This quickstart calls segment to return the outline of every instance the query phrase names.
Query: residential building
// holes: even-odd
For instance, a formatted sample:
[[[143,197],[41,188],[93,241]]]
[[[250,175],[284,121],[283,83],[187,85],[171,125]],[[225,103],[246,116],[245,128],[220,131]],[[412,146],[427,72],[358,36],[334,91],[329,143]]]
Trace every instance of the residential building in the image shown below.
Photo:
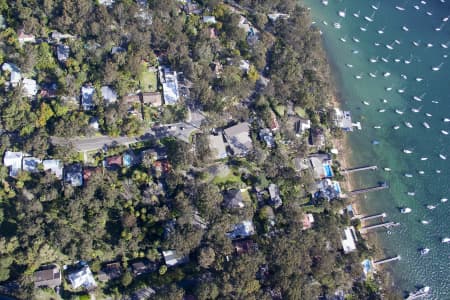
[[[240,60],[239,66],[240,70],[245,72],[246,74],[249,71],[250,67],[250,62],[247,60]]]
[[[75,36],[68,34],[63,34],[57,31],[53,31],[50,36],[52,40],[56,41],[58,43],[63,39],[74,39],[75,37]]]
[[[69,274],[68,277],[73,289],[77,289],[81,287],[87,290],[91,290],[97,287],[94,277],[89,267],[90,266],[83,266],[82,268]]]
[[[242,122],[235,125],[224,130],[224,135],[231,149],[233,155],[240,156],[244,156],[248,154],[253,148],[252,141],[250,137],[250,125],[246,122]]]
[[[165,264],[169,267],[174,266],[188,262],[189,258],[186,256],[182,256],[177,253],[176,250],[168,250],[166,251],[162,251],[163,256],[165,261]]]
[[[98,2],[100,5],[111,6],[114,4],[115,0],[98,0]]]
[[[81,105],[83,109],[83,110],[88,111],[93,109],[94,107],[94,101],[93,96],[94,98],[95,88],[92,86],[83,86],[81,89]]]
[[[32,43],[36,42],[35,36],[32,34],[26,34],[22,28],[18,33],[18,40],[20,45],[24,45],[23,44],[28,42]]]
[[[122,274],[122,270],[121,266],[119,262],[112,262],[106,264],[97,275],[98,280],[104,282],[114,279],[119,278]]]
[[[118,155],[114,156],[108,157],[104,159],[104,167],[113,169],[115,168],[119,168],[123,166],[123,160],[122,155]]]
[[[15,64],[5,62],[2,66],[2,71],[6,71],[10,73],[10,78],[9,83],[14,87],[18,85],[21,82],[22,78],[20,70]]]
[[[138,261],[131,264],[132,271],[134,276],[139,276],[139,275],[147,273],[149,271],[149,267],[147,265],[144,261]]]
[[[341,242],[342,242],[343,250],[345,254],[352,252],[356,250],[356,244],[357,238],[354,226],[350,226],[345,228],[343,234]]]
[[[62,281],[60,269],[55,265],[48,265],[50,266],[45,266],[34,272],[33,277],[34,285],[36,288],[41,287],[45,287],[54,288],[61,285],[61,281]]]
[[[295,170],[295,171],[299,172],[310,169],[310,163],[309,159],[301,157],[296,157],[298,158],[294,158],[293,162]]]
[[[75,187],[78,187],[83,185],[83,180],[82,165],[80,164],[74,164],[65,167],[65,171],[64,178],[65,182],[70,184]]]
[[[203,20],[204,23],[212,24],[216,24],[216,20],[214,16],[203,16],[202,20]]]
[[[314,221],[314,216],[310,213],[306,213],[308,214],[303,214],[302,225],[302,230],[306,230],[311,228],[315,220]]]
[[[83,182],[87,182],[92,176],[96,174],[100,174],[101,172],[101,168],[99,167],[84,167],[83,170]]]
[[[332,165],[332,161],[330,155],[328,154],[322,154],[318,153],[316,154],[311,155],[307,158],[309,159],[311,169],[313,173],[313,178],[318,179],[330,178],[334,176],[331,165]]]
[[[349,111],[343,111],[338,108],[334,108],[335,125],[345,131],[353,131],[353,127],[352,123],[351,114]]]
[[[244,199],[241,190],[237,189],[230,189],[232,190],[228,190],[223,193],[224,205],[227,209],[240,209],[245,207]]]
[[[177,72],[169,70],[171,69],[167,67],[160,67],[159,70],[160,81],[163,87],[163,91],[164,103],[167,105],[172,105],[176,104],[179,100],[178,81],[177,76]]]
[[[156,107],[160,107],[162,104],[162,96],[160,92],[144,92],[146,93],[142,93],[142,103],[146,105],[150,105]]]
[[[328,201],[334,200],[339,198],[341,194],[341,190],[339,182],[330,180],[331,179],[326,178],[321,180],[317,183],[317,187],[318,191],[314,193],[314,198],[319,199],[324,199]]]
[[[12,178],[13,177],[17,176],[20,170],[21,172],[22,168],[22,164],[23,154],[22,152],[16,152],[6,151],[3,160],[3,164],[4,166],[9,168],[10,171],[9,174]]]
[[[280,192],[278,187],[277,185],[272,183],[273,184],[270,184],[268,188],[270,197],[270,204],[274,206],[276,208],[280,207],[282,204],[282,200],[280,196]]]
[[[42,165],[42,160],[34,157],[24,157],[22,161],[22,169],[27,172],[34,173],[39,172],[39,170],[38,168],[41,163]]]
[[[58,61],[63,62],[63,63],[69,58],[70,52],[70,47],[66,45],[62,44],[58,44],[56,47],[57,53],[57,57]]]
[[[272,133],[269,128],[265,128],[260,130],[259,135],[260,139],[265,142],[267,147],[270,148],[276,147],[275,146],[275,140]]]
[[[277,13],[272,13],[267,15],[269,20],[273,22],[275,22],[279,19],[283,19],[284,20],[289,18],[290,16],[289,14]]]
[[[315,128],[310,128],[309,144],[312,146],[316,147],[319,149],[325,147],[325,140],[324,131],[322,128],[318,127],[313,127]]]
[[[279,124],[276,117],[275,112],[274,114],[271,110],[270,128],[271,131],[277,131],[279,128]]]
[[[299,136],[311,128],[311,122],[309,119],[299,118],[294,124],[294,129],[296,133],[297,136]]]
[[[111,87],[107,86],[102,86],[101,89],[101,93],[105,104],[108,105],[112,104],[117,102],[118,95],[117,94]]]
[[[62,179],[63,175],[63,165],[61,161],[59,160],[55,160],[51,159],[53,160],[43,160],[43,167],[44,171],[49,171],[54,174],[57,178]]]
[[[33,79],[23,78],[21,83],[25,97],[32,97],[36,96],[38,90],[38,86],[37,85],[36,80]]]
[[[136,291],[131,295],[131,299],[134,300],[144,300],[151,299],[151,296],[156,293],[152,288],[148,287],[144,288],[142,288]]]
[[[246,238],[256,233],[255,232],[254,226],[251,220],[245,220],[235,225],[232,231],[228,232],[227,235],[232,239]]]
[[[246,239],[244,240],[236,240],[232,242],[236,255],[247,254],[251,254],[256,252],[258,248],[257,244],[252,240],[250,239]]]
[[[57,84],[55,83],[43,83],[41,84],[40,85],[40,89],[39,96],[43,98],[55,98],[57,95]]]
[[[212,153],[214,158],[218,160],[226,158],[227,156],[226,146],[224,142],[223,135],[221,134],[217,134],[219,135],[210,135],[209,138],[209,147]]]

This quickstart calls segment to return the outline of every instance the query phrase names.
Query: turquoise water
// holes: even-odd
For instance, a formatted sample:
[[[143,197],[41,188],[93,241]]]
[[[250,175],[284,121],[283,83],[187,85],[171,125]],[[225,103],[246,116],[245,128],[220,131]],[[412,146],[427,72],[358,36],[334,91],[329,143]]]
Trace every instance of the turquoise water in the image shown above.
[[[450,13],[450,0],[443,2],[438,0],[422,2],[415,0],[392,1],[330,0],[326,7],[319,0],[305,0],[305,5],[311,8],[313,19],[323,33],[324,42],[332,64],[339,87],[344,108],[352,111],[354,121],[361,121],[363,129],[349,133],[353,154],[352,166],[363,164],[375,164],[380,167],[378,171],[364,173],[354,177],[358,186],[369,186],[385,180],[390,183],[391,189],[366,195],[359,200],[366,213],[387,212],[389,220],[400,222],[401,226],[394,228],[390,232],[380,231],[371,236],[381,242],[387,255],[400,255],[402,260],[392,264],[387,268],[394,274],[395,284],[400,291],[412,291],[417,286],[427,285],[431,287],[431,299],[450,299],[450,245],[441,243],[442,237],[450,237],[450,202],[441,202],[441,198],[450,198],[450,135],[442,134],[441,129],[450,133],[450,122],[443,122],[444,118],[450,118],[450,58],[445,57],[450,54],[450,20],[442,22]],[[429,254],[421,257],[418,251],[423,246],[431,249]],[[409,214],[400,214],[400,207],[410,207],[413,211]],[[337,12],[345,10],[345,18],[339,16]],[[437,206],[434,210],[427,209],[427,205]],[[411,154],[403,153],[404,149],[412,150]],[[340,23],[340,29],[335,28],[334,23]],[[379,145],[372,145],[373,140],[379,141]],[[430,221],[428,225],[422,224],[422,220]],[[372,22],[365,20],[365,16],[372,18]],[[359,11],[359,18],[352,16]],[[407,128],[406,121],[414,128]],[[390,172],[384,171],[383,168],[391,168]],[[399,6],[405,10],[397,10],[395,6]],[[443,160],[439,154],[449,158]],[[434,72],[432,67],[440,67]],[[415,192],[413,197],[407,192]]]

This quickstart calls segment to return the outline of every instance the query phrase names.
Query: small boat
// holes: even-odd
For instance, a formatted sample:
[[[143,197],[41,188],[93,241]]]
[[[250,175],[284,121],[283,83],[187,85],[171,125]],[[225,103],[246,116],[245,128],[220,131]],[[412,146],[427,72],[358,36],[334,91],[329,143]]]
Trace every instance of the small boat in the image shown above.
[[[419,169],[418,174],[422,175],[426,173],[422,170],[420,170]]]
[[[379,45],[380,47],[380,43],[376,42],[374,42],[374,46],[378,47]]]
[[[323,20],[325,21],[322,21],[323,24],[327,26],[328,25],[327,21]]]
[[[386,109],[379,109],[378,112],[382,113],[386,111]]]
[[[404,207],[406,208],[401,208],[400,212],[403,214],[407,214],[412,212],[412,209],[408,207]]]
[[[448,198],[442,198],[439,200],[443,203],[444,203],[448,202]]]
[[[440,102],[438,101],[435,100],[431,101],[433,104],[438,104]]]
[[[416,81],[419,82],[423,81],[423,78],[418,77],[417,76]]]
[[[444,17],[442,20],[442,22],[447,22],[448,21],[450,16],[446,16],[448,17]]]
[[[371,105],[370,104],[370,103],[366,101],[362,101],[363,104],[367,106]]]
[[[429,159],[426,157],[421,157],[421,161],[425,161]]]
[[[419,10],[421,8],[417,5],[412,6],[417,10]]]
[[[345,65],[349,68],[353,68],[353,65],[351,64],[347,64]]]
[[[387,49],[392,50],[394,49],[392,45],[395,43],[391,43],[393,44],[387,44],[385,45]]]
[[[360,30],[364,32],[368,31],[367,30],[367,28],[365,27],[360,27]]]
[[[396,108],[395,112],[400,115],[402,115],[404,112],[397,109]]]
[[[363,77],[361,75],[357,75],[356,74],[355,79],[361,79]]]
[[[357,50],[353,50],[352,53],[354,54],[358,54],[360,52]]]
[[[342,37],[341,36],[340,41],[345,43],[347,41],[346,38]]]
[[[430,290],[430,287],[426,286],[420,289],[415,292],[409,293],[407,298],[405,299],[407,300],[420,299],[428,295]]]
[[[415,101],[422,102],[423,101],[422,97],[424,96],[422,95],[423,96],[418,97],[420,96],[413,96],[413,98]]]
[[[441,170],[437,169],[435,172],[438,174],[442,173],[441,172]]]
[[[386,89],[385,87],[386,91],[391,91],[392,89],[392,87],[386,87]]]
[[[385,77],[389,77],[391,74],[392,73],[386,72],[382,75]]]
[[[341,28],[341,24],[338,22],[336,22],[333,24],[334,28],[339,29]]]
[[[430,127],[430,125],[426,122],[424,122],[422,123],[425,128],[429,129]]]
[[[426,113],[424,114],[428,117],[432,117],[432,114],[428,113]]]
[[[390,61],[386,58],[382,57],[381,57],[381,60],[386,63]]]
[[[372,128],[376,129],[381,129],[381,126],[377,125]]]
[[[388,103],[388,100],[383,98],[382,101],[384,103]]]
[[[447,49],[448,49],[448,45],[443,43],[441,45],[442,48]]]
[[[396,9],[400,11],[404,11],[406,9],[400,6],[395,6]]]
[[[450,122],[450,118],[445,118],[444,117],[443,122]]]
[[[409,128],[413,128],[413,125],[409,122],[404,122],[405,126]]]
[[[450,243],[450,238],[448,237],[446,237],[442,239],[441,242],[444,243]]]
[[[425,220],[421,220],[421,223],[426,225],[429,224],[429,221]]]
[[[361,42],[360,41],[358,38],[354,37],[353,36],[352,40],[357,43]]]
[[[411,196],[415,196],[415,192],[407,192],[407,195]]]
[[[413,175],[409,173],[405,173],[404,176],[408,178],[412,178],[413,176]]]
[[[450,133],[448,131],[442,130],[441,129],[441,133],[445,135],[448,135]]]
[[[432,16],[433,15],[432,12],[427,11],[426,13],[428,16]]]
[[[432,205],[427,205],[427,207],[426,205],[427,209],[432,210],[436,208],[436,206]]]
[[[395,58],[394,61],[396,63],[398,63],[402,60],[399,58]]]
[[[412,42],[414,46],[418,47],[420,44],[420,42],[414,41]]]
[[[401,127],[397,125],[393,126],[394,131],[395,130],[397,130]]]
[[[412,108],[411,111],[415,113],[416,113],[420,112],[421,108]]]
[[[374,78],[378,77],[376,75],[376,71],[375,73],[369,72],[369,76],[373,78]]]
[[[405,80],[407,80],[407,76],[405,74],[401,74],[401,78]]]
[[[403,89],[398,89],[397,92],[401,94],[404,93],[405,90]]]
[[[410,31],[409,30],[408,27],[404,26],[402,26],[402,30],[406,32]]]
[[[389,172],[391,171],[391,169],[386,167],[385,169],[384,167],[384,171]]]
[[[372,9],[377,10],[378,10],[380,6],[380,2],[376,5],[378,6],[372,5],[374,4],[371,5]]]
[[[396,39],[395,38],[394,43],[395,43],[399,45],[402,43],[398,40]]]
[[[359,18],[360,16],[360,11],[353,13],[353,15],[355,18]]]
[[[384,34],[384,29],[380,29],[376,32],[381,35],[382,34]]]
[[[339,11],[338,14],[340,17],[345,18],[346,14],[346,9],[343,10],[345,11]]]
[[[407,149],[403,149],[403,152],[407,154],[411,154],[414,152],[411,150]]]
[[[441,154],[439,154],[439,156],[442,160],[446,160],[447,159],[445,155]]]
[[[430,249],[428,248],[424,248],[420,250],[420,254],[422,255],[425,255],[429,253]]]
[[[439,71],[443,64],[444,63],[440,63],[438,66],[432,67],[432,71]]]
[[[433,47],[433,44],[431,43],[427,43],[427,48],[429,48]]]
[[[380,142],[377,140],[373,140],[372,143],[374,145],[378,145]]]
[[[378,57],[374,58],[370,58],[369,60],[371,63],[375,63],[378,62]]]
[[[328,4],[328,0],[322,0],[322,4],[325,6],[329,5]]]
[[[427,2],[423,0],[419,2],[423,5],[426,5],[427,3]]]

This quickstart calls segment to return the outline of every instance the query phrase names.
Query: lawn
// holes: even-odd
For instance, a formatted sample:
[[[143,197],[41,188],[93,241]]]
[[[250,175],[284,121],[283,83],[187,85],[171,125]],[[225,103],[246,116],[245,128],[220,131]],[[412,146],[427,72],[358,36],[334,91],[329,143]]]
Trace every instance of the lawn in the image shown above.
[[[157,91],[157,72],[149,71],[146,69],[145,71],[141,73],[141,75],[139,79],[139,85],[142,92],[153,92]]]

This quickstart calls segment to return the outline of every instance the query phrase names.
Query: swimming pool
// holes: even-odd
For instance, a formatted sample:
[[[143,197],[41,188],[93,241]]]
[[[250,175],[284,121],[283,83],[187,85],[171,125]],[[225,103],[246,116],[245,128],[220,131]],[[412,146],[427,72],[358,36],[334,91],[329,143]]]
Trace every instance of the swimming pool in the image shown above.
[[[323,166],[325,173],[325,177],[333,177],[333,175],[331,167],[329,164],[323,164]]]
[[[333,183],[335,191],[340,194],[341,192],[341,190],[339,182],[336,181]]]

